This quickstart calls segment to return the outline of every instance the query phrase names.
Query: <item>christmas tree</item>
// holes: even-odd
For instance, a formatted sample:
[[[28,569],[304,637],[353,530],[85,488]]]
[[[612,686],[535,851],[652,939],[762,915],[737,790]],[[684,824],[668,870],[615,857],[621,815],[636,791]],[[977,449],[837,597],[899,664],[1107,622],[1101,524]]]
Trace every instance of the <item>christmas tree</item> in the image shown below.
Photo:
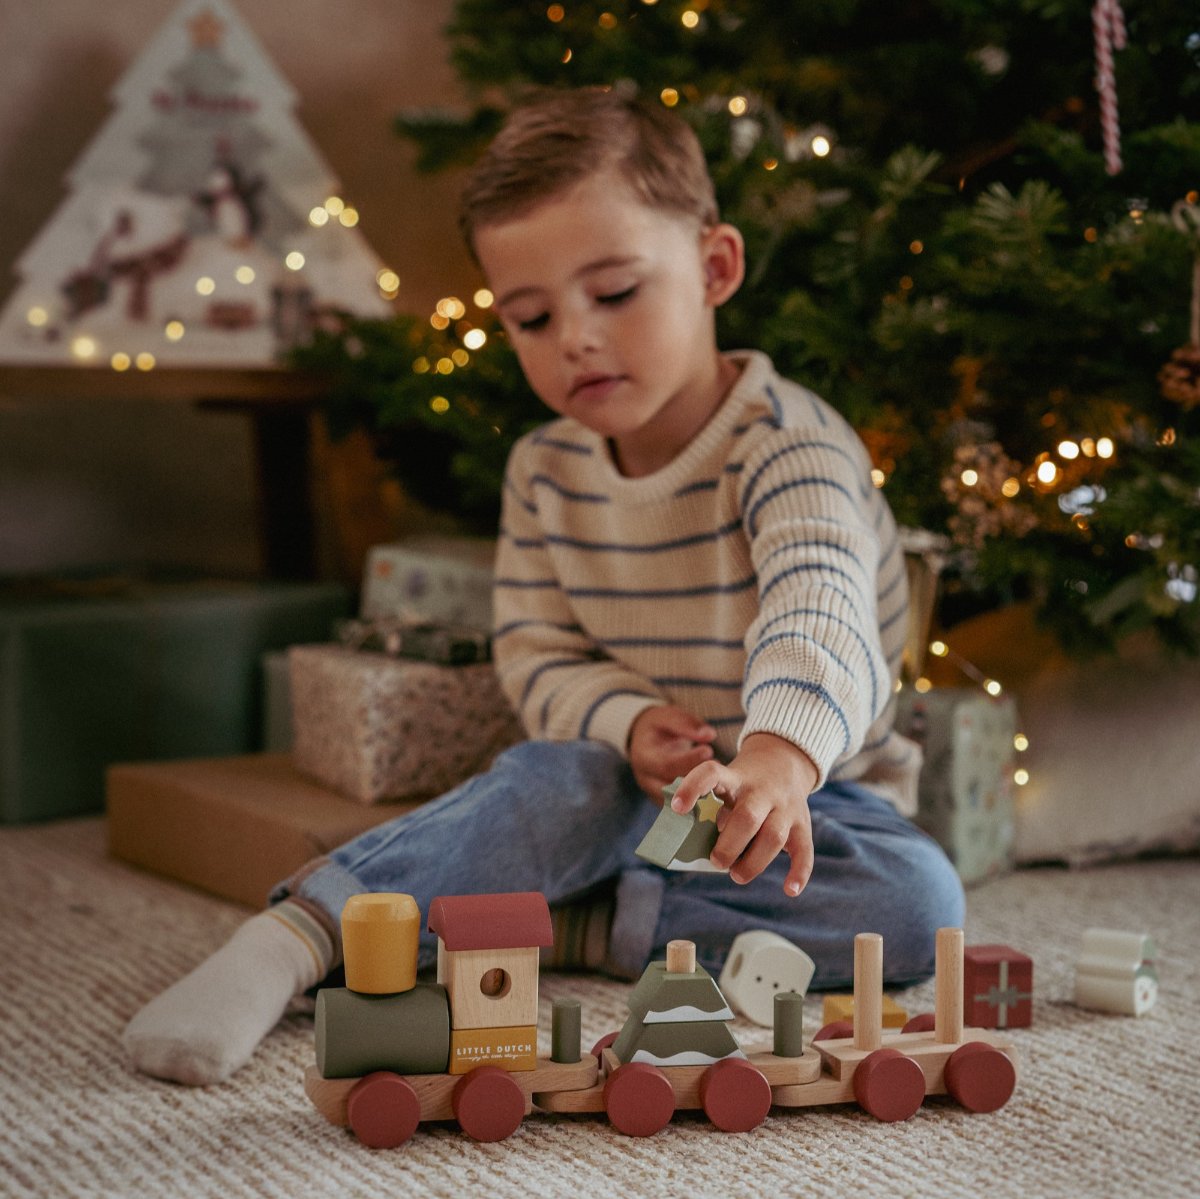
[[[1200,126],[1184,116],[1200,108],[1200,31],[1173,0],[1145,0],[1124,22],[1118,0],[911,0],[903,5],[851,0],[785,6],[754,0],[586,0],[544,7],[460,0],[448,31],[454,63],[478,104],[469,114],[408,113],[397,121],[429,170],[470,162],[515,99],[531,85],[629,87],[679,111],[702,137],[725,217],[742,228],[748,245],[748,280],[720,317],[722,344],[763,348],[781,370],[822,392],[858,428],[873,456],[876,477],[903,523],[951,536],[942,618],[948,620],[1016,599],[1032,599],[1067,644],[1094,648],[1149,624],[1170,644],[1196,648],[1200,536]],[[449,297],[432,317],[353,323],[317,344],[305,361],[338,372],[332,427],[367,426],[414,493],[445,502],[445,471],[454,475],[458,512],[479,525],[494,522],[504,457],[513,439],[542,418],[481,295],[474,308]]]

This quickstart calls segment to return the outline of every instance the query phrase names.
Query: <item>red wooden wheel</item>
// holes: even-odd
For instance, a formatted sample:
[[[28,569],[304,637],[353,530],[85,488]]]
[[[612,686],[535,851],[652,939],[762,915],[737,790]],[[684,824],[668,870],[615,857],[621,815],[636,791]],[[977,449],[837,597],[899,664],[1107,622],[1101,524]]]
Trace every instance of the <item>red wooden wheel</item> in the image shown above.
[[[926,1012],[912,1016],[905,1024],[901,1030],[905,1033],[934,1031],[936,1022],[934,1013]]]
[[[592,1047],[591,1053],[600,1061],[603,1050],[610,1047],[616,1040],[619,1034],[619,1031],[613,1031],[600,1038]]]
[[[701,1076],[699,1091],[702,1108],[716,1127],[727,1132],[745,1132],[757,1127],[766,1118],[772,1102],[771,1088],[764,1075],[744,1058],[726,1058],[716,1063]]]
[[[813,1036],[812,1041],[818,1041],[853,1037],[854,1029],[852,1020],[838,1020],[825,1025]]]
[[[946,1063],[944,1073],[947,1090],[953,1098],[970,1111],[979,1113],[996,1111],[1006,1103],[1015,1089],[1016,1073],[1012,1060],[1000,1050],[984,1042],[975,1041],[966,1043],[955,1050]]]
[[[918,1110],[925,1096],[925,1077],[918,1064],[895,1048],[883,1048],[871,1052],[857,1067],[853,1080],[853,1089],[856,1100],[867,1112],[883,1122],[893,1122],[908,1119]]]
[[[465,1132],[477,1141],[488,1142],[503,1140],[515,1132],[524,1118],[526,1103],[524,1094],[509,1072],[495,1065],[483,1065],[475,1068],[465,1075],[455,1086],[451,1096],[451,1104],[454,1117]]]
[[[648,1063],[628,1063],[621,1066],[606,1079],[603,1092],[604,1105],[610,1121],[619,1131],[631,1136],[650,1136],[659,1131],[669,1123],[675,1108],[674,1092],[670,1082],[663,1072]]]
[[[420,1120],[420,1101],[412,1086],[400,1076],[388,1071],[376,1071],[361,1078],[352,1088],[347,1097],[347,1114],[350,1127],[361,1142],[371,1148],[394,1148],[404,1143],[415,1132]]]

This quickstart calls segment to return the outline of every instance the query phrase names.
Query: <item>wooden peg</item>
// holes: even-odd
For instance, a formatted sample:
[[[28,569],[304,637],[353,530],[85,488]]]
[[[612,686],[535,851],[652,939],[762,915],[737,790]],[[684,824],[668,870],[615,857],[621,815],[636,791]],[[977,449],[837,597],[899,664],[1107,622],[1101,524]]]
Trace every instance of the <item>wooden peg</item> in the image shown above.
[[[937,931],[935,946],[935,1040],[940,1043],[957,1044],[963,1041],[963,982],[964,934],[962,928],[942,928]]]
[[[695,972],[696,966],[696,954],[694,942],[687,940],[673,940],[667,944],[666,969],[667,973],[678,974],[690,974]]]
[[[882,1041],[882,1004],[883,946],[882,935],[875,933],[860,933],[855,937],[854,994],[854,1045],[857,1050],[871,1051],[880,1048]]]

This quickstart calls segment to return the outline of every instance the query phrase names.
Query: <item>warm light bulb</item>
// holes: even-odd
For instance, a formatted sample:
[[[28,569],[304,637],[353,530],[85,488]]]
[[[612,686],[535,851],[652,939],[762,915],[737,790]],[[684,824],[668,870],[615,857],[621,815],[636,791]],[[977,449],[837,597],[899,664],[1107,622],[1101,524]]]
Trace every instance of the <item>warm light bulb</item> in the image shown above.
[[[1105,459],[1113,457],[1115,452],[1115,445],[1112,439],[1108,437],[1102,437],[1096,440],[1096,452],[1099,457]]]
[[[247,285],[253,282],[256,276],[254,269],[248,265],[243,265],[238,267],[235,273],[236,280],[243,285]]]
[[[389,293],[394,293],[399,289],[400,283],[400,279],[396,272],[386,268],[380,270],[377,274],[376,279],[377,285],[382,292]]]
[[[1029,741],[1026,735],[1022,733],[1016,733],[1013,739],[1014,749],[1018,752],[1025,752],[1029,747]]]
[[[421,374],[428,373],[431,369],[431,364],[428,358],[424,356],[420,356],[412,363],[412,368],[415,373]]]
[[[359,215],[357,209],[348,206],[341,211],[338,217],[340,224],[344,227],[350,228],[356,226],[359,220]]]
[[[876,468],[871,469],[871,479],[873,484],[877,489],[881,489],[886,484],[886,476],[882,469]]]
[[[434,397],[430,400],[430,408],[436,413],[443,414],[449,410],[450,406],[450,402],[446,397],[438,395]]]
[[[685,9],[680,18],[682,24],[687,28],[694,29],[699,25],[700,17],[697,12],[691,9]]]
[[[164,329],[164,333],[167,339],[174,342],[181,340],[185,333],[185,327],[182,321],[176,320],[171,320],[166,325]]]
[[[483,309],[488,309],[493,305],[495,297],[489,289],[485,288],[480,288],[474,293],[473,300],[474,304]]]
[[[475,351],[479,349],[487,342],[487,335],[485,331],[476,327],[467,331],[463,337],[463,342],[467,349]]]
[[[664,106],[669,107],[673,107],[678,104],[680,97],[679,93],[676,88],[666,87],[660,93],[660,99]]]
[[[322,205],[314,208],[310,211],[308,218],[310,223],[315,227],[322,227],[328,223],[330,214]]]
[[[1013,780],[1016,785],[1022,787],[1028,784],[1030,780],[1030,774],[1025,768],[1019,768],[1014,771]]]
[[[1011,476],[1005,480],[1001,486],[1001,492],[1004,497],[1012,499],[1019,493],[1020,487],[1020,483],[1018,479]]]
[[[81,335],[73,339],[71,345],[71,352],[74,357],[81,359],[89,359],[96,354],[98,347],[96,342],[91,336]]]
[[[35,327],[40,327],[46,325],[49,319],[49,314],[47,309],[41,306],[34,306],[29,309],[26,315],[28,324]]]
[[[114,370],[121,372],[128,370],[132,364],[132,360],[128,354],[124,352],[115,352],[111,358],[111,365]]]
[[[927,678],[922,676],[916,679],[913,684],[914,688],[918,693],[923,694],[928,693],[932,688],[932,682]]]
[[[290,270],[297,271],[301,270],[305,264],[305,257],[301,252],[293,250],[286,255],[285,260],[285,264]]]
[[[559,23],[565,18],[565,10],[561,4],[551,4],[546,11],[547,18],[553,23]]]
[[[453,362],[456,366],[463,367],[468,366],[471,357],[465,348],[457,348],[452,351],[450,356]]]
[[[963,485],[967,487],[972,487],[976,485],[979,479],[978,472],[970,467],[962,471],[960,478]]]
[[[343,199],[337,196],[330,196],[325,200],[324,207],[327,213],[331,216],[337,216],[345,209],[345,203]]]
[[[1079,457],[1080,453],[1080,446],[1075,442],[1071,440],[1063,440],[1058,444],[1057,449],[1059,456],[1066,460],[1073,460]]]
[[[1059,474],[1059,468],[1052,461],[1046,460],[1038,465],[1036,475],[1038,481],[1044,485],[1053,485]]]
[[[822,135],[816,135],[811,142],[811,149],[813,154],[817,157],[823,157],[828,155],[831,150],[831,144],[829,140]]]
[[[216,285],[214,280],[208,276],[203,276],[198,278],[195,284],[195,289],[197,293],[203,296],[211,295],[215,290]]]
[[[1003,689],[1001,684],[997,681],[993,679],[986,679],[983,684],[984,690],[991,696],[996,697],[1000,695]]]
[[[935,640],[929,644],[929,652],[937,657],[943,657],[947,656],[949,652],[949,648],[945,642],[940,640]]]
[[[438,359],[434,369],[440,374],[447,375],[453,372],[454,368],[454,363],[449,357],[445,356]]]
[[[744,115],[748,107],[746,97],[738,95],[731,98],[728,103],[728,109],[731,114],[735,116]]]
[[[143,351],[137,354],[135,360],[135,364],[138,370],[143,371],[151,371],[156,365],[156,361],[155,357],[152,353]]]

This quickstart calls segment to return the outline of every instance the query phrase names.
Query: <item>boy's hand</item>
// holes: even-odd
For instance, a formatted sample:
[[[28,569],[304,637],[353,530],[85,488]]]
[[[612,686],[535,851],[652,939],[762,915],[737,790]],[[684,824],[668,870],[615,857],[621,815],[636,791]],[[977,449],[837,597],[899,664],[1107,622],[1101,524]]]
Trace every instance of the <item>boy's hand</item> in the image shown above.
[[[657,705],[646,709],[634,720],[629,737],[628,757],[637,782],[652,800],[661,807],[663,800],[662,789],[713,756],[712,743],[717,731],[679,707],[668,705]]]
[[[727,766],[712,760],[697,765],[679,785],[672,802],[673,810],[684,813],[692,808],[698,798],[710,790],[726,804],[718,816],[718,826],[721,831],[710,858],[720,868],[730,868],[730,877],[739,884],[747,884],[760,874],[782,850],[787,852],[792,862],[784,883],[785,894],[797,896],[808,882],[813,867],[814,855],[808,799],[819,774],[809,757],[791,743],[768,733],[753,733],[744,739],[740,753]]]

